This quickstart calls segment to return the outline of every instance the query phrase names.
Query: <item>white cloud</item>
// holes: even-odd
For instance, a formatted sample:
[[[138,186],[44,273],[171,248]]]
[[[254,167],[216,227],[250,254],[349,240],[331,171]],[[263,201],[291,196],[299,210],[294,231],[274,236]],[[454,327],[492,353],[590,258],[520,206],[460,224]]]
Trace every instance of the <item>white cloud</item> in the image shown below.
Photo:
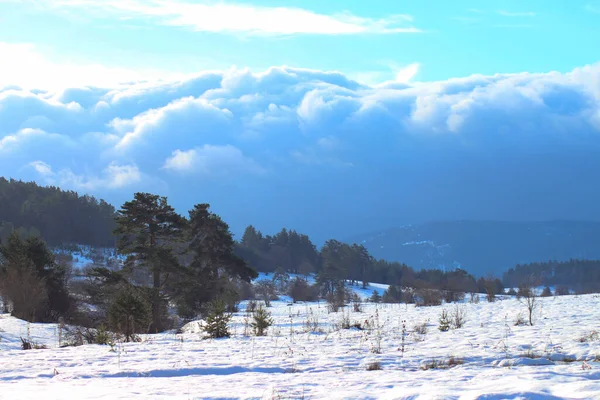
[[[68,87],[94,86],[101,87],[115,87],[121,83],[151,79],[155,80],[159,78],[174,80],[182,77],[184,75],[149,69],[143,70],[131,70],[126,68],[89,63],[80,63],[58,62],[43,54],[39,48],[29,43],[8,43],[0,42],[0,89],[5,86],[14,85],[22,88],[35,89],[56,90]]]
[[[14,88],[0,93],[0,170],[5,175],[23,179],[36,179],[114,199],[117,193],[128,193],[143,187],[146,192],[159,190],[188,207],[200,192],[202,197],[223,207],[224,216],[234,215],[251,224],[250,214],[292,226],[305,220],[300,215],[331,216],[344,220],[357,208],[372,210],[384,219],[402,209],[418,218],[516,218],[517,213],[528,218],[599,218],[600,191],[595,184],[600,168],[600,69],[600,65],[590,65],[565,73],[479,75],[436,82],[418,82],[408,78],[410,68],[401,83],[394,80],[375,86],[360,84],[339,73],[276,66],[261,72],[239,69],[206,72],[180,82],[131,84],[104,90],[69,88],[55,94]],[[289,213],[290,208],[301,207],[303,212]]]
[[[44,162],[37,160],[39,161],[34,161],[29,164],[30,166],[34,168],[37,173],[41,175],[46,177],[54,175],[54,173],[52,170],[51,166]]]
[[[419,70],[420,66],[421,65],[417,63],[413,63],[399,70],[396,74],[396,82],[405,83],[406,83],[412,80],[417,74]]]
[[[111,163],[98,174],[90,173],[75,173],[69,168],[62,168],[55,173],[50,165],[42,161],[35,161],[28,164],[44,181],[45,183],[87,192],[108,189],[112,190],[126,188],[138,183],[142,180],[142,175],[137,166],[133,165],[120,165],[116,163]]]
[[[184,151],[178,149],[173,152],[171,157],[167,158],[163,167],[165,169],[183,173],[192,173],[207,176],[220,176],[234,173],[239,175],[264,173],[264,169],[258,165],[255,161],[247,157],[237,148],[230,145],[218,146],[208,145]]]
[[[282,7],[267,7],[221,2],[192,2],[169,0],[51,0],[46,3],[57,8],[74,7],[101,10],[120,18],[146,17],[155,19],[166,25],[188,27],[197,31],[261,34],[271,35],[312,34],[357,34],[372,33],[377,34],[416,33],[421,31],[411,25],[412,17],[404,14],[394,15],[379,19],[365,18],[345,12],[332,15],[321,14],[300,8]]]

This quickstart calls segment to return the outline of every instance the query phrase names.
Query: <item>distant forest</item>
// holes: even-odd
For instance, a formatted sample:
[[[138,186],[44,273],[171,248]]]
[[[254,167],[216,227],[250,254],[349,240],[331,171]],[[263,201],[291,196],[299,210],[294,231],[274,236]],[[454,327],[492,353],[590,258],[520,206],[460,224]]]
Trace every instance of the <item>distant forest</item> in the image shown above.
[[[470,292],[483,291],[483,281],[477,282],[475,277],[461,270],[446,272],[439,270],[426,270],[416,271],[403,263],[375,260],[363,245],[342,243],[336,240],[329,240],[319,251],[307,235],[284,229],[272,236],[265,235],[249,225],[240,241],[235,243],[235,253],[258,272],[281,272],[305,275],[315,274],[330,282],[347,279],[357,282],[374,282],[408,286]],[[103,200],[54,187],[44,187],[32,182],[25,182],[0,178],[0,239],[5,239],[15,230],[23,236],[38,235],[52,247],[74,244],[102,247],[114,247],[118,238],[114,235],[116,211],[114,207]]]
[[[474,276],[461,269],[447,272],[437,269],[416,270],[402,263],[375,259],[362,244],[349,244],[329,239],[320,250],[312,242],[308,236],[292,230],[283,229],[274,235],[265,235],[252,226],[248,226],[240,240],[234,243],[234,252],[256,271],[268,273],[280,272],[303,275],[313,274],[325,281],[350,280],[357,283],[375,282],[401,286],[469,292],[484,292],[485,280]],[[32,182],[24,182],[0,177],[0,240],[5,240],[13,231],[23,236],[39,236],[52,247],[75,244],[97,247],[115,247],[117,240],[114,231],[117,225],[115,219],[117,215],[115,208],[104,200],[51,186],[45,187]],[[581,292],[600,291],[600,261],[571,260],[567,262],[550,261],[517,266],[504,273],[502,281],[495,280],[496,293],[504,286],[515,287],[526,281],[534,281],[539,285],[565,285]]]
[[[530,282],[539,286],[562,286],[571,288],[579,293],[592,293],[600,291],[600,260],[583,260],[573,259],[565,262],[553,261],[533,263],[522,265],[518,265],[514,268],[510,268],[503,276],[504,285],[508,287],[516,287],[523,282]]]
[[[32,182],[24,182],[0,177],[0,239],[6,239],[14,230],[31,235],[39,235],[51,246],[74,243],[100,247],[115,247],[115,238],[112,233],[115,227],[115,208],[107,202],[86,195],[82,196],[73,191],[65,191],[55,187],[44,187]]]

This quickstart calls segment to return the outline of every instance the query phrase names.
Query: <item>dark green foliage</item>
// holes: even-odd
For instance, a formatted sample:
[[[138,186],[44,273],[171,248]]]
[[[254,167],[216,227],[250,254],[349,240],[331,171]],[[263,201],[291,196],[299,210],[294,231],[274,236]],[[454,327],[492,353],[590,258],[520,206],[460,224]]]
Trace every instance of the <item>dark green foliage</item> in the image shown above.
[[[271,317],[271,313],[262,305],[260,305],[254,310],[251,324],[253,331],[256,336],[265,336],[267,329],[273,324],[273,320]]]
[[[397,303],[401,302],[402,298],[402,294],[401,289],[394,285],[390,285],[386,290],[384,293],[382,300],[385,303]]]
[[[66,316],[71,310],[73,306],[73,300],[69,295],[66,285],[67,281],[67,271],[65,266],[57,264],[54,256],[40,237],[30,237],[23,239],[16,233],[12,233],[0,247],[0,290],[3,296],[13,304],[13,316],[35,322],[55,321],[60,316]]]
[[[442,311],[439,318],[439,323],[438,328],[441,332],[445,332],[449,330],[451,325],[451,319],[446,310],[442,310]]]
[[[118,251],[121,255],[126,255],[125,270],[133,280],[133,283],[146,284],[145,278],[149,278],[152,287],[149,298],[152,309],[152,319],[151,332],[163,331],[167,326],[161,306],[167,296],[167,283],[170,273],[177,273],[181,268],[175,253],[176,244],[182,240],[185,226],[185,220],[175,212],[164,197],[147,193],[136,193],[133,200],[125,203],[117,213],[115,234],[119,235]]]
[[[0,177],[0,240],[5,239],[16,230],[22,236],[26,235],[41,236],[52,246],[70,243],[74,243],[104,247],[114,246],[116,240],[112,234],[115,224],[114,218],[115,212],[114,207],[106,202],[87,195],[81,196],[72,191],[63,191],[56,187],[45,187],[39,186],[35,183],[4,179]]]
[[[136,333],[144,333],[148,332],[148,328],[151,321],[151,314],[152,310],[148,301],[143,295],[137,292],[132,288],[127,288],[119,292],[108,310],[108,320],[111,327],[114,331],[124,335],[127,342],[136,340]]]
[[[324,296],[334,291],[336,286],[349,281],[350,285],[362,284],[364,289],[369,282],[385,283],[407,287],[435,289],[449,291],[454,299],[454,293],[474,292],[479,289],[474,277],[462,269],[446,272],[439,270],[424,270],[416,271],[403,264],[374,259],[364,246],[356,244],[351,245],[334,240],[327,241],[319,253],[306,235],[299,234],[295,231],[284,229],[274,236],[264,235],[253,226],[248,226],[240,243],[235,247],[235,252],[259,272],[273,272],[279,269],[288,273],[304,274],[315,273]]]
[[[506,286],[516,286],[520,283],[529,280],[533,280],[540,285],[547,286],[560,286],[572,289],[580,293],[587,293],[600,292],[600,260],[586,260],[572,259],[568,261],[553,261],[533,263],[522,265],[518,265],[503,274],[503,281]]]
[[[213,339],[229,337],[230,335],[228,325],[232,317],[232,314],[228,313],[226,309],[226,304],[222,301],[216,300],[211,303],[209,312],[205,320],[205,324],[203,328],[207,338],[213,338]]]
[[[568,287],[561,285],[560,285],[555,288],[555,296],[559,296],[568,295],[570,294]]]
[[[191,261],[177,285],[177,289],[179,293],[178,301],[181,308],[185,308],[190,317],[198,314],[206,304],[217,298],[224,300],[227,304],[229,311],[235,311],[241,296],[242,286],[258,276],[256,272],[246,264],[244,260],[234,253],[235,242],[227,224],[217,215],[209,211],[209,204],[198,204],[189,213],[189,222],[186,237],[188,243],[187,254],[191,257]]]
[[[545,286],[540,296],[543,297],[548,297],[552,296],[552,292],[550,288],[551,287]]]
[[[382,297],[377,290],[373,290],[373,292],[370,298],[369,299],[370,302],[377,303],[381,303],[382,301]]]

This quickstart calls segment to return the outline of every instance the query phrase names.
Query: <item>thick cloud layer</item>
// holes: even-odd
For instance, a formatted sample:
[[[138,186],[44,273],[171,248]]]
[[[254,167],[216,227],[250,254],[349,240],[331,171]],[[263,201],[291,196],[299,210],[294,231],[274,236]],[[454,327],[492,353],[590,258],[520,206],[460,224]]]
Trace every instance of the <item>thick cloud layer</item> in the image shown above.
[[[60,92],[26,91],[13,86],[0,90],[0,169],[2,175],[54,184],[100,196],[118,205],[139,190],[164,193],[183,213],[197,202],[211,202],[238,233],[249,222],[268,231],[287,226],[306,231],[320,240],[403,223],[435,219],[600,219],[600,65],[579,68],[569,73],[474,76],[441,82],[407,84],[391,82],[375,87],[363,86],[339,73],[275,67],[261,73],[238,70],[205,73],[181,82],[133,84],[114,88],[70,88]]]

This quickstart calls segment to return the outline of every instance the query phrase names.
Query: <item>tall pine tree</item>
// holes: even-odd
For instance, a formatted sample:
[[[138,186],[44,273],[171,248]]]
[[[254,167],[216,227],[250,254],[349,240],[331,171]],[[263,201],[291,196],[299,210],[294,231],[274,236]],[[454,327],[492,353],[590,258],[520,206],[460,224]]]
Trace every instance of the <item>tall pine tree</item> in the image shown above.
[[[175,253],[175,249],[183,236],[186,221],[167,203],[167,198],[148,193],[135,193],[134,200],[125,203],[117,213],[115,234],[119,236],[117,252],[127,256],[125,267],[126,271],[133,274],[140,271],[151,274],[151,286],[150,301],[152,312],[152,323],[149,331],[156,332],[166,329],[163,313],[165,301],[163,289],[171,273],[175,273],[181,269]]]

